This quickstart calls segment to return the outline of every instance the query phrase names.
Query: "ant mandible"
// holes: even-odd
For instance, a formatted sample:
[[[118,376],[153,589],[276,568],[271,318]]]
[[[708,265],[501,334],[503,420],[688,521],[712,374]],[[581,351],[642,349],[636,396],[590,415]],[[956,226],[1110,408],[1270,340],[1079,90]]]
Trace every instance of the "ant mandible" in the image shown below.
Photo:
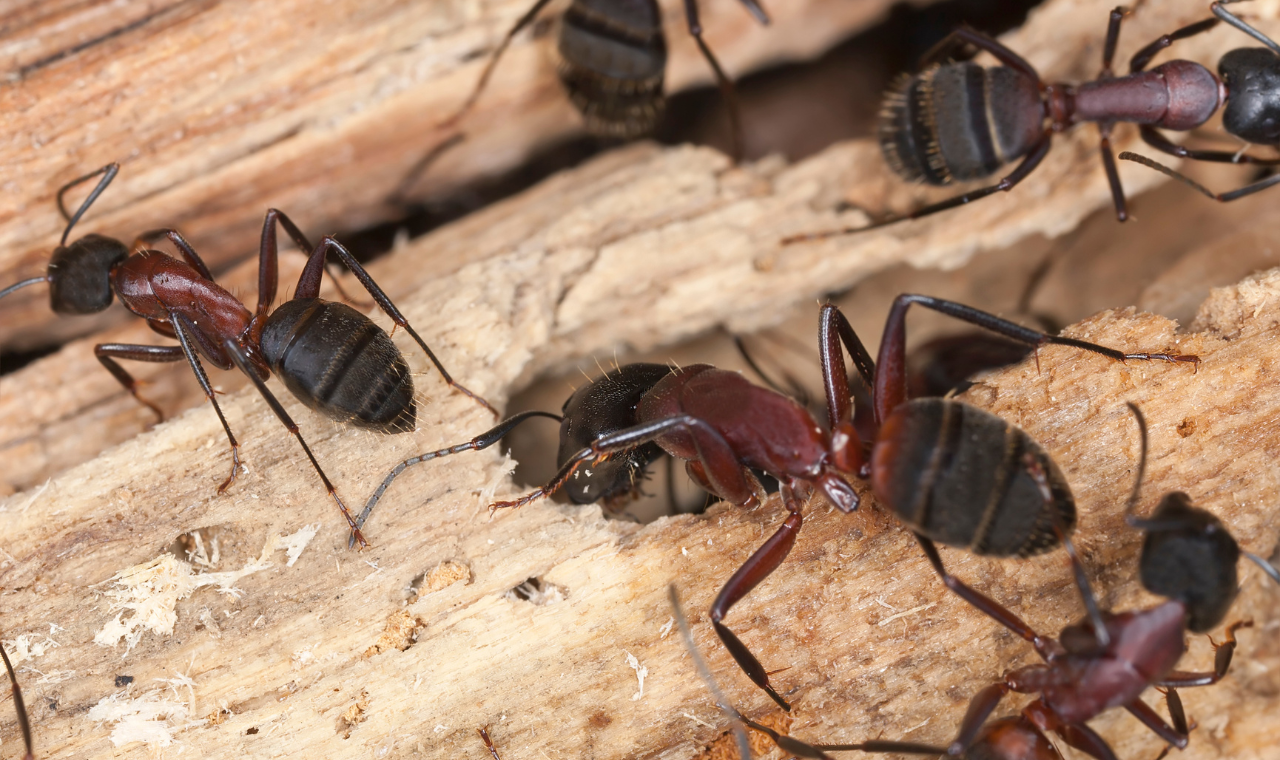
[[[558,43],[559,62],[557,73],[574,106],[583,114],[588,132],[596,136],[628,140],[652,133],[665,106],[663,87],[667,53],[661,9],[656,0],[574,0],[563,14]],[[731,125],[732,155],[741,157],[743,142],[741,120],[734,87],[703,38],[697,0],[683,0],[688,30],[711,67],[728,108]],[[520,17],[495,50],[468,99],[445,124],[456,125],[478,100],[504,51],[515,35],[530,24],[551,0],[538,0]],[[738,0],[759,23],[766,26],[770,19],[757,0]]]
[[[1213,28],[1220,20],[1265,44],[1266,48],[1239,48],[1231,50],[1220,59],[1219,71],[1227,96],[1223,111],[1223,129],[1248,144],[1280,146],[1280,45],[1223,7],[1234,0],[1221,0],[1210,5],[1216,18],[1188,26],[1162,38],[1166,46],[1177,40],[1192,36]],[[1177,157],[1212,162],[1245,163],[1267,166],[1280,165],[1280,159],[1261,159],[1240,151],[1233,152],[1194,150],[1173,144],[1148,127],[1144,127],[1144,137],[1153,147]],[[1120,154],[1119,158],[1147,166],[1184,183],[1210,198],[1220,202],[1230,202],[1280,183],[1280,175],[1275,175],[1226,193],[1215,193],[1180,173],[1145,156],[1127,151]]]
[[[1148,44],[1131,58],[1129,75],[1113,76],[1112,64],[1126,8],[1118,7],[1111,12],[1099,76],[1094,80],[1077,85],[1043,82],[1031,64],[995,39],[968,28],[955,30],[922,58],[923,72],[902,79],[888,94],[880,115],[879,140],[886,161],[896,173],[908,180],[943,185],[986,177],[1011,160],[1023,160],[998,182],[918,209],[904,216],[894,216],[862,226],[790,236],[783,240],[783,245],[864,231],[941,212],[1013,188],[1039,166],[1050,149],[1053,135],[1082,122],[1096,122],[1100,135],[1101,153],[1118,221],[1129,217],[1110,142],[1111,127],[1118,122],[1139,123],[1143,139],[1154,147],[1172,152],[1176,149],[1156,128],[1187,132],[1209,120],[1226,98],[1225,87],[1208,69],[1193,61],[1173,60],[1146,71],[1151,59],[1174,40],[1200,33],[1218,23],[1216,19],[1205,20]],[[986,69],[971,62],[943,63],[953,50],[967,44],[994,55],[1002,65]]]
[[[726,583],[710,610],[713,627],[744,672],[784,710],[790,706],[773,687],[762,664],[722,621],[734,605],[776,569],[788,554],[803,523],[802,502],[816,487],[842,512],[855,511],[860,499],[845,477],[869,477],[874,494],[909,527],[941,542],[992,556],[1024,556],[1053,549],[1075,525],[1075,508],[1068,486],[1046,453],[1021,430],[978,408],[945,399],[907,400],[905,362],[905,316],[910,305],[917,304],[1035,347],[1054,343],[1094,352],[1115,360],[1148,359],[1195,362],[1195,356],[1122,352],[1084,341],[1037,332],[961,304],[919,295],[901,295],[894,302],[883,334],[877,366],[842,313],[830,303],[823,308],[819,344],[830,423],[825,430],[808,411],[784,394],[749,383],[742,375],[701,364],[674,369],[660,365],[627,365],[573,394],[562,421],[561,468],[549,483],[516,500],[493,503],[491,509],[519,507],[581,481],[578,474],[610,467],[597,491],[587,477],[584,496],[614,494],[651,443],[687,462],[686,470],[704,489],[733,504],[750,508],[761,502],[751,468],[776,478],[788,515],[783,524]],[[855,427],[841,342],[849,350],[862,378],[872,389],[874,439],[864,443]],[[390,473],[361,518],[398,472],[416,462],[492,445],[519,423],[534,416],[559,417],[545,412],[526,412],[467,442],[408,460]],[[1023,457],[1031,459],[1054,498],[1047,504]],[[588,443],[566,456],[565,436]]]
[[[97,359],[137,400],[164,418],[159,408],[139,395],[137,382],[115,359],[154,362],[187,361],[219,418],[231,446],[232,469],[217,491],[222,494],[235,480],[239,467],[238,444],[220,408],[199,356],[221,369],[239,368],[254,384],[289,432],[296,438],[361,545],[367,545],[357,525],[287,412],[264,384],[273,371],[302,403],[334,420],[389,434],[412,431],[417,423],[412,380],[406,360],[384,330],[354,308],[317,297],[328,253],[335,252],[392,320],[412,336],[450,386],[497,414],[486,401],[452,380],[438,359],[358,261],[335,239],[327,235],[315,248],[287,216],[273,208],[266,213],[260,244],[258,304],[254,314],[217,283],[197,253],[175,229],[147,231],[135,241],[133,253],[120,241],[93,233],[67,244],[70,230],[117,175],[119,164],[112,163],[59,189],[57,203],[68,223],[45,274],[0,290],[0,297],[26,286],[48,281],[52,308],[57,313],[84,314],[106,310],[116,294],[130,311],[144,318],[152,331],[178,340],[179,346],[100,344],[94,348]],[[277,222],[303,252],[311,252],[292,299],[271,312],[278,284]],[[66,213],[62,198],[68,190],[99,175],[101,179],[73,216]],[[181,254],[181,260],[143,245],[167,238]]]

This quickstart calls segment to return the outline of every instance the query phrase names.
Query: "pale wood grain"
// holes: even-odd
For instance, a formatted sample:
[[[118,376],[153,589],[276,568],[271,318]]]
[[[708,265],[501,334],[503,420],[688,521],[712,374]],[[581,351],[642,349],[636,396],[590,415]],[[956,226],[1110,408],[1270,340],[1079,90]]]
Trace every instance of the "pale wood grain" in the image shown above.
[[[57,187],[112,160],[125,164],[121,177],[96,207],[84,227],[127,239],[144,229],[175,225],[202,243],[201,249],[215,269],[249,257],[259,217],[270,205],[290,209],[307,228],[358,229],[405,213],[390,197],[413,164],[452,132],[438,125],[464,101],[493,47],[530,4],[530,0],[368,0],[249,2],[103,0],[67,4],[27,1],[0,6],[0,64],[9,81],[0,90],[4,129],[0,137],[0,283],[40,273],[63,226],[52,203]],[[552,143],[581,133],[580,119],[560,90],[553,59],[554,38],[518,36],[487,92],[461,126],[469,139],[434,167],[411,197],[446,195],[460,185],[512,169]],[[732,76],[777,63],[811,58],[882,15],[886,0],[790,0],[770,8],[774,24],[763,29],[733,0],[702,3],[706,38]],[[51,319],[43,295],[27,294],[0,305],[0,345],[34,346],[87,328]],[[708,83],[711,74],[685,30],[681,3],[664,1],[670,49],[668,92]],[[555,18],[564,4],[552,4],[546,17]]]

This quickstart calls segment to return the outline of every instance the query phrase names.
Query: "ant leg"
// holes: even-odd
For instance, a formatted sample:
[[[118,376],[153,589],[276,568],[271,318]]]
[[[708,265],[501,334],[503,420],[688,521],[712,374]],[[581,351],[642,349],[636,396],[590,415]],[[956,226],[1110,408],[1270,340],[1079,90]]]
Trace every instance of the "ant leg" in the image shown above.
[[[323,262],[327,250],[334,250],[343,262],[348,267],[387,315],[400,327],[406,330],[428,357],[447,384],[470,398],[491,412],[496,419],[499,415],[497,410],[482,397],[474,393],[455,381],[425,342],[412,327],[381,288],[344,246],[331,236],[325,236],[313,251],[310,259],[300,278],[296,297],[315,297],[301,295],[308,281],[309,273],[313,272],[318,285],[318,274],[317,261]]]
[[[459,122],[471,109],[478,100],[481,94],[486,87],[493,72],[499,60],[516,34],[531,23],[541,10],[548,4],[551,0],[536,0],[531,8],[522,15],[508,32],[495,50],[471,93],[461,107],[451,116],[439,125],[450,129]]]
[[[362,528],[385,491],[404,470],[419,463],[471,450],[482,450],[498,442],[519,425],[532,418],[541,417],[562,421],[562,416],[542,411],[527,411],[515,415],[502,422],[490,430],[483,433],[466,442],[409,458],[394,467],[370,498],[356,521],[356,528]]]
[[[789,396],[802,406],[808,406],[808,395],[797,379],[783,369],[782,371],[783,382],[779,382],[769,375],[750,353],[743,338],[738,335],[733,335],[733,341],[741,357],[747,365],[763,382],[769,388],[783,395]]]
[[[7,653],[0,645],[0,659],[2,659],[11,683],[11,690],[20,728],[22,733],[26,752],[23,760],[34,760],[32,735],[28,715],[15,672]]]
[[[259,273],[259,296],[256,314],[265,315],[275,298],[277,288],[278,268],[278,254],[276,228],[276,222],[280,224],[302,253],[307,254],[313,252],[313,246],[294,222],[282,212],[276,209],[269,209],[265,216],[260,242]],[[368,309],[372,304],[355,300],[342,287],[338,276],[331,267],[331,263],[326,259],[323,265],[324,272],[329,274],[331,282],[343,300],[362,309]],[[305,297],[317,298],[320,284],[317,273],[313,294]]]
[[[712,69],[728,111],[731,129],[731,156],[736,164],[743,159],[744,139],[739,101],[733,83],[727,76],[702,36],[697,0],[684,0],[686,19],[689,32]],[[755,0],[740,0],[762,25],[767,25],[770,20]]]
[[[790,712],[790,705],[770,684],[767,671],[741,640],[722,622],[733,606],[773,572],[787,556],[792,548],[803,522],[800,506],[788,486],[784,484],[781,491],[784,503],[790,513],[780,528],[758,549],[746,561],[725,584],[712,605],[710,615],[713,627],[723,643],[745,674],[783,709]]]
[[[1061,516],[1054,507],[1056,502],[1043,466],[1028,452],[1023,458],[1023,468],[1032,478],[1042,496],[1044,507],[1052,516],[1054,533],[1068,555],[1075,582],[1093,627],[1095,638],[1099,651],[1104,650],[1110,643],[1110,633],[1089,582],[1084,566],[1077,553],[1073,543],[1061,523]]]
[[[222,345],[237,367],[252,381],[277,417],[299,443],[321,480],[329,495],[334,501],[348,524],[354,538],[363,548],[369,546],[359,529],[349,511],[301,435],[297,425],[249,364],[242,348],[233,339],[226,339]]]
[[[785,237],[780,241],[783,246],[872,230],[904,221],[917,219],[969,203],[999,192],[1007,192],[1028,176],[1042,161],[1049,150],[1051,143],[1051,133],[1046,132],[1017,167],[996,184],[976,189],[955,197],[933,204],[928,205],[902,216],[893,216],[859,227],[849,227],[812,233],[804,233]]]
[[[1215,193],[1197,182],[1171,168],[1139,154],[1126,151],[1120,154],[1119,159],[1136,162],[1181,182],[1211,199],[1220,202],[1230,202],[1253,194],[1280,183],[1280,174],[1276,174],[1259,181],[1235,190],[1224,193]]]
[[[218,494],[224,493],[235,480],[240,464],[238,453],[238,444],[230,428],[216,399],[215,393],[202,366],[197,354],[189,341],[189,332],[199,335],[194,325],[184,316],[170,312],[170,321],[175,329],[175,335],[180,343],[180,352],[184,354],[207,398],[212,405],[231,445],[232,463],[230,475],[218,488]]]
[[[993,55],[1004,65],[1015,69],[1038,83],[1041,77],[1031,64],[1019,55],[996,40],[969,27],[962,27],[953,31],[922,56],[919,68],[923,69],[930,65],[942,62],[948,58],[953,50],[965,44],[970,44]]]
[[[1170,700],[1176,700],[1177,708],[1174,708],[1174,701],[1169,702],[1171,714],[1177,727],[1171,726],[1148,705],[1139,698],[1124,706],[1125,709],[1167,743],[1179,749],[1183,749],[1187,746],[1189,737],[1185,721],[1185,714],[1182,710],[1180,698],[1176,698],[1176,692],[1171,690],[1170,694],[1174,695]]]
[[[819,347],[824,386],[827,402],[830,427],[834,431],[843,423],[847,424],[851,421],[855,410],[851,406],[849,390],[850,386],[841,342],[847,349],[864,383],[869,387],[873,386],[875,375],[875,363],[848,320],[836,306],[828,302],[822,306],[819,329]]]
[[[476,730],[485,747],[489,752],[494,760],[501,760],[496,748],[494,745],[487,732],[487,727],[483,727]]]
[[[1119,760],[1114,752],[1101,736],[1083,723],[1073,723],[1060,726],[1055,730],[1067,744],[1099,760]]]
[[[114,358],[157,363],[180,361],[185,357],[181,346],[150,346],[130,344],[100,344],[94,347],[95,357],[136,400],[153,411],[157,417],[157,422],[163,422],[165,417],[161,409],[155,404],[141,396],[138,391],[139,383],[131,374],[116,362]]]
[[[675,583],[668,584],[668,600],[684,645],[696,670],[711,693],[717,705],[729,720],[737,743],[740,757],[749,760],[752,756],[750,750],[750,744],[746,734],[735,722],[749,724],[748,719],[744,718],[730,703],[719,687],[696,645],[675,585]]]
[[[1092,352],[1122,362],[1129,360],[1158,360],[1170,362],[1186,362],[1198,365],[1199,356],[1161,353],[1127,353],[1086,341],[1062,336],[1056,336],[1028,328],[963,304],[917,294],[902,294],[896,298],[890,311],[882,338],[874,386],[875,399],[878,419],[882,420],[895,408],[907,399],[905,364],[905,316],[910,305],[915,304],[977,326],[1019,342],[1038,348],[1047,344],[1068,346]]]
[[[1118,221],[1123,222],[1128,220],[1126,198],[1118,173],[1110,138],[1111,124],[1099,122],[1098,127],[1100,138],[1100,152],[1112,197]]]
[[[1253,627],[1252,620],[1232,622],[1226,629],[1226,639],[1220,644],[1210,641],[1215,650],[1215,666],[1213,672],[1199,672],[1171,671],[1162,679],[1152,684],[1158,686],[1180,688],[1212,685],[1221,680],[1228,672],[1236,646],[1235,631],[1243,627]]]
[[[151,244],[162,239],[168,239],[180,253],[186,261],[206,279],[212,281],[213,277],[207,266],[192,247],[178,231],[170,228],[163,228],[145,232],[135,238],[132,248],[136,251],[142,244]]]
[[[1148,125],[1141,125],[1140,132],[1142,139],[1150,146],[1162,152],[1181,158],[1200,161],[1269,166],[1280,165],[1280,158],[1263,158],[1239,151],[1214,151],[1190,149],[1172,142],[1155,128]]]
[[[946,571],[936,547],[931,540],[917,533],[915,536],[933,567],[948,589],[959,596],[981,612],[1032,644],[1041,657],[1047,660],[1050,652],[1050,639],[1045,639],[1016,615],[984,594],[974,589],[950,574]]]
[[[1143,71],[1153,58],[1159,53],[1170,46],[1176,41],[1182,40],[1205,32],[1215,27],[1220,21],[1216,18],[1210,18],[1194,23],[1158,38],[1154,41],[1141,49],[1130,59],[1130,73],[1135,73]]]
[[[57,204],[60,212],[67,223],[61,238],[60,246],[66,246],[67,239],[71,230],[89,208],[113,180],[118,172],[120,167],[118,163],[112,162],[95,171],[73,180],[60,188],[57,194]],[[103,175],[102,178],[74,214],[68,214],[64,202],[65,193],[82,183],[99,175]]]
[[[673,432],[684,432],[692,438],[699,458],[703,463],[711,484],[722,497],[739,505],[754,506],[757,500],[741,464],[721,434],[704,421],[690,415],[673,417],[647,422],[602,436],[564,462],[555,476],[545,485],[513,501],[499,501],[490,505],[491,511],[504,508],[519,508],[540,498],[551,495],[563,488],[580,465],[586,461],[606,458],[611,454],[634,448]]]

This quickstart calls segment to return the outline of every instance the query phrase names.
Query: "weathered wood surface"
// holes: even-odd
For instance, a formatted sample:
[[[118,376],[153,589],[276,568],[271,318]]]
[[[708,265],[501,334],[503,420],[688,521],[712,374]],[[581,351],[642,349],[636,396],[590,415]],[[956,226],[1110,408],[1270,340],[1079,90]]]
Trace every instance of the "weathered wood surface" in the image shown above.
[[[563,360],[621,344],[643,349],[729,323],[745,329],[777,321],[793,306],[825,293],[844,290],[868,275],[896,264],[948,268],[962,265],[975,251],[1010,246],[1032,234],[1051,237],[1065,233],[1109,200],[1092,130],[1086,126],[1060,138],[1043,167],[1013,193],[924,221],[821,244],[779,248],[782,235],[856,220],[859,213],[834,211],[844,201],[882,209],[886,203],[904,208],[911,190],[885,175],[878,149],[866,140],[843,144],[791,166],[773,158],[735,168],[716,151],[639,145],[613,152],[415,242],[371,270],[395,299],[414,293],[420,284],[449,274],[467,262],[533,249],[573,262],[550,346],[529,345],[531,360],[517,385]],[[153,418],[134,404],[92,358],[93,342],[155,339],[135,323],[70,344],[63,351],[3,380],[0,390],[0,489],[25,489],[148,427]],[[1029,53],[1048,78],[1087,77],[1097,62],[1096,42],[1108,5],[1098,4],[1058,3],[1045,6],[1008,42]],[[204,401],[185,366],[138,366],[138,374],[156,383],[150,391],[171,414]],[[1129,54],[1159,30],[1175,27],[1201,11],[1199,5],[1166,3],[1143,8],[1122,34],[1121,54]],[[1234,39],[1214,33],[1177,49],[1204,58]],[[1159,180],[1156,173],[1121,164],[1126,187],[1135,192]],[[1167,225],[1135,241],[1150,246],[1186,242]],[[1116,227],[1103,227],[1083,244],[1102,251]],[[637,294],[639,307],[627,314],[614,302],[619,294]],[[1095,288],[1072,286],[1060,298],[1078,303]],[[1068,28],[1079,34],[1079,45],[1043,44],[1046,39],[1061,40]],[[270,201],[306,220],[309,206]],[[222,238],[188,234],[202,252]],[[1194,199],[1197,219],[1217,213],[1210,203]],[[256,227],[262,207],[244,211],[243,224]],[[30,309],[46,309],[45,295],[36,287]],[[1119,128],[1118,149],[1133,141],[1133,130]],[[1137,218],[1123,232],[1129,236],[1144,223],[1140,205]],[[83,329],[79,319],[62,319],[71,331]],[[97,229],[131,228],[107,221]],[[251,283],[251,268],[236,275]],[[1076,315],[1099,309],[1096,301]],[[314,236],[325,229],[304,225]]]
[[[770,709],[714,642],[703,613],[720,584],[780,520],[776,503],[748,512],[719,506],[705,516],[663,520],[646,527],[603,521],[597,510],[540,503],[490,520],[483,505],[510,492],[503,459],[491,451],[412,471],[395,484],[369,528],[374,548],[356,555],[297,447],[254,395],[242,392],[223,398],[229,420],[242,435],[247,470],[226,496],[214,495],[229,462],[218,423],[208,409],[194,410],[3,504],[5,635],[58,643],[20,664],[44,757],[150,756],[156,749],[137,742],[112,749],[108,736],[122,724],[94,721],[112,708],[161,712],[139,727],[181,743],[189,756],[473,756],[481,751],[473,728],[488,724],[507,758],[689,756],[724,728],[674,635],[664,635],[666,583],[678,583],[697,622],[698,636],[735,700],[755,715]],[[1119,505],[1130,487],[1137,439],[1122,401],[1141,403],[1152,424],[1153,455],[1143,505],[1178,487],[1221,516],[1248,549],[1270,556],[1277,540],[1275,458],[1280,452],[1274,325],[1280,317],[1280,271],[1216,294],[1185,336],[1164,318],[1121,311],[1101,314],[1068,333],[1114,346],[1197,353],[1201,370],[1158,363],[1118,364],[1059,348],[981,383],[967,397],[1023,426],[1053,454],[1074,487],[1082,512],[1078,541],[1106,604],[1120,608],[1148,601],[1133,590],[1136,537],[1122,527]],[[736,609],[730,620],[792,692],[798,736],[849,740],[883,735],[941,742],[949,737],[972,693],[1010,666],[1030,662],[1027,647],[945,594],[909,538],[869,501],[859,514],[845,517],[814,501],[798,546],[782,569]],[[467,266],[453,279],[430,283],[404,306],[411,321],[434,317],[458,375],[495,399],[529,364],[527,345],[549,345],[567,271],[538,251]],[[1235,615],[1252,617],[1231,678],[1213,689],[1188,690],[1184,696],[1199,725],[1186,758],[1273,757],[1277,743],[1277,590],[1243,567],[1244,590]],[[257,562],[265,544],[317,522],[320,530],[291,569],[280,550],[264,554],[271,566],[240,578],[211,577],[240,589],[238,598],[199,588],[177,603],[173,634],[142,632],[133,650],[93,642],[119,613],[108,608],[115,574],[159,557],[180,537],[199,531],[206,549],[218,539],[217,571],[235,571]],[[304,430],[347,499],[358,502],[393,463],[411,452],[461,440],[490,423],[487,415],[425,373],[419,433],[392,438],[338,429],[306,417]],[[978,560],[948,551],[953,569],[1048,632],[1080,613],[1060,554],[1026,562]],[[1123,757],[1154,756],[1158,743],[1125,716],[1109,715],[1095,723]],[[504,593],[532,576],[553,588],[543,604],[513,600]],[[1190,655],[1196,668],[1208,662],[1207,645],[1197,638]],[[627,653],[648,671],[641,691]],[[3,717],[5,744],[15,737],[12,718]],[[117,675],[135,678],[130,687],[115,687]]]
[[[0,139],[0,283],[39,273],[63,226],[52,201],[58,186],[112,160],[124,163],[123,174],[95,208],[85,227],[127,238],[145,229],[174,225],[190,235],[216,270],[250,255],[259,217],[269,205],[289,209],[307,228],[358,229],[405,213],[390,197],[415,162],[452,133],[439,126],[465,99],[494,47],[531,0],[374,0],[248,2],[97,0],[76,3],[23,0],[0,6],[0,63],[8,80],[0,89],[4,129]],[[469,139],[439,162],[415,192],[440,196],[468,182],[512,169],[546,146],[581,132],[581,123],[556,80],[552,37],[518,37],[482,100],[461,126]],[[787,61],[808,59],[877,19],[889,4],[884,0],[789,0],[770,8],[774,24],[763,29],[733,0],[715,0],[702,8],[707,40],[732,75]],[[43,294],[25,294],[0,307],[0,346],[45,345],[58,336],[84,334],[87,325],[51,320]],[[664,2],[670,46],[668,92],[710,81],[707,66],[686,32],[680,2]],[[546,15],[555,18],[565,4],[555,3]]]

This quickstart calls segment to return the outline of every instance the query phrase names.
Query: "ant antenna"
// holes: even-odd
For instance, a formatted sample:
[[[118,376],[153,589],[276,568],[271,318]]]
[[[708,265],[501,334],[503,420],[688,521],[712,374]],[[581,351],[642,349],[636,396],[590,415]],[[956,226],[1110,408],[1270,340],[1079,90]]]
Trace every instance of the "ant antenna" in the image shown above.
[[[1273,565],[1254,553],[1248,552],[1243,552],[1245,556],[1255,563],[1270,577],[1277,583],[1280,584],[1280,571]]]
[[[1125,509],[1126,522],[1135,527],[1139,527],[1146,522],[1136,518],[1133,514],[1140,496],[1141,485],[1145,475],[1145,470],[1148,451],[1148,436],[1147,425],[1143,414],[1137,405],[1131,402],[1126,402],[1129,409],[1134,416],[1138,424],[1140,436],[1140,455],[1135,482]]]
[[[58,190],[57,197],[57,202],[60,213],[67,221],[67,225],[62,235],[60,245],[65,247],[70,231],[116,176],[120,167],[119,163],[113,162],[101,168],[68,183]],[[71,189],[99,175],[103,175],[100,181],[74,214],[69,214],[64,203],[64,195]]]
[[[713,696],[717,705],[730,721],[738,748],[739,756],[743,760],[751,760],[752,756],[748,739],[742,725],[746,719],[733,708],[716,683],[707,665],[701,656],[693,639],[689,625],[680,602],[677,590],[674,584],[669,584],[668,589],[668,598],[684,644],[697,671]]]
[[[1229,25],[1260,42],[1278,54],[1280,54],[1280,46],[1270,38],[1227,10],[1224,5],[1239,0],[1222,0],[1211,3],[1210,8],[1215,16]]]
[[[0,645],[0,657],[3,661],[11,682],[11,688],[15,707],[24,741],[26,752],[24,760],[34,760],[32,736],[27,712],[15,672],[8,656],[3,647]]]
[[[48,281],[48,276],[44,275],[24,280],[0,290],[0,299],[1,299],[13,292],[28,286]]]

